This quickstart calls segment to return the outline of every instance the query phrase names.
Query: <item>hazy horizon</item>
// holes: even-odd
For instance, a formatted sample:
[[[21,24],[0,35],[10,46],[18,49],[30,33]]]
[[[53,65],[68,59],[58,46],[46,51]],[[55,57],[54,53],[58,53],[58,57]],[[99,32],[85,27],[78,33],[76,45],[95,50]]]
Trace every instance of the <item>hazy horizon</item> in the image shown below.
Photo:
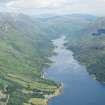
[[[104,12],[105,10],[105,0],[56,0],[58,1],[54,0],[26,0],[28,1],[22,0],[1,0],[0,3],[0,11],[6,12],[10,12],[23,13],[32,15],[49,14],[55,14],[59,15],[66,14],[87,14],[101,16],[105,16]]]

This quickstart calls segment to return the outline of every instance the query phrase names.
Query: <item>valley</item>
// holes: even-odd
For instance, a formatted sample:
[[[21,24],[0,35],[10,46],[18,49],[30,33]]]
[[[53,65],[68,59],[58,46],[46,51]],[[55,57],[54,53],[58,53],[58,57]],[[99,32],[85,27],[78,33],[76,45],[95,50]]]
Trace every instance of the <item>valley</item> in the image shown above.
[[[70,49],[66,49],[66,47],[64,45],[65,41],[66,42],[65,38],[67,38],[64,36],[62,36],[53,41],[53,44],[57,47],[53,50],[58,54],[56,55],[55,55],[50,58],[54,63],[47,69],[46,74],[45,76],[50,79],[58,82],[61,81],[62,81],[63,85],[63,90],[59,96],[55,97],[51,100],[49,101],[49,105],[59,105],[64,104],[69,105],[67,104],[74,105],[101,105],[99,104],[104,105],[105,101],[103,97],[105,97],[105,85],[100,84],[100,83],[92,78],[88,73],[85,67],[86,66],[81,65],[80,62],[79,62],[74,58],[74,54]]]
[[[77,99],[76,95],[77,95],[75,91],[78,90],[79,95],[83,98],[85,89],[87,89],[90,93],[92,89],[94,96],[93,101],[89,98],[90,94],[86,93],[86,98],[84,99],[86,103],[79,103],[80,99],[79,97],[78,102],[79,104],[92,105],[95,103],[95,105],[99,105],[100,101],[104,102],[103,98],[105,94],[104,93],[104,86],[102,85],[105,81],[105,64],[104,66],[105,60],[105,17],[98,17],[90,15],[86,15],[76,14],[71,15],[55,16],[38,18],[25,15],[21,14],[0,13],[0,72],[0,104],[5,105],[48,105],[46,104],[53,105],[58,105],[56,102],[65,99],[70,96],[71,98],[68,100],[71,102],[65,101],[72,104],[77,105],[73,100]],[[62,88],[62,81],[64,84],[64,97],[62,97],[63,92],[59,97],[61,86]],[[70,72],[67,74],[63,71],[64,75],[59,73],[66,69]],[[75,97],[71,97],[68,91],[74,89],[72,94]],[[57,45],[52,42],[57,40],[61,43]],[[53,64],[57,62],[57,67],[53,68]],[[78,75],[74,74],[76,69],[79,73]],[[45,74],[47,72],[44,70],[48,70],[47,79]],[[50,99],[56,99],[53,101],[47,101]],[[51,60],[54,56],[56,61]],[[70,86],[66,87],[67,84],[70,84]],[[99,96],[96,95],[102,93],[102,97],[100,94]],[[63,39],[63,44],[62,41],[62,36],[64,36]],[[83,84],[81,88],[79,84]],[[53,52],[57,49],[58,52]],[[57,98],[54,96],[58,96],[58,101]],[[96,99],[100,99],[98,100],[95,102]],[[87,87],[90,86],[92,87]]]

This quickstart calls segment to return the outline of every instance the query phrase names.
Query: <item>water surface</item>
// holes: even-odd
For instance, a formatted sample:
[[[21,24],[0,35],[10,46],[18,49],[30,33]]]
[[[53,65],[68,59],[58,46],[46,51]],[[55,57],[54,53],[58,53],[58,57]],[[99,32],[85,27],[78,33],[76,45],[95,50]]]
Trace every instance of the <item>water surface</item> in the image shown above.
[[[65,40],[65,36],[62,36],[62,37],[53,41],[53,44],[56,46],[54,51],[58,54],[50,58],[54,62],[51,66],[47,71],[45,75],[48,78],[57,81],[62,81],[64,85],[64,92],[59,96],[52,99],[49,103],[49,105],[105,105],[105,86],[101,85],[100,83],[95,80],[92,79],[87,72],[85,67],[84,66],[79,64],[78,61],[75,60],[73,56],[73,52],[68,50],[64,47]]]

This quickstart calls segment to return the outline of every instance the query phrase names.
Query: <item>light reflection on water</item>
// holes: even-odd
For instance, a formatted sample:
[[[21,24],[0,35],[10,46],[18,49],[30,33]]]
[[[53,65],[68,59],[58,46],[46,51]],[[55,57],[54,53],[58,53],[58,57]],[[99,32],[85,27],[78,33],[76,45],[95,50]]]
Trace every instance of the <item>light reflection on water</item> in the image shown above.
[[[92,79],[88,74],[84,66],[81,65],[74,59],[73,54],[71,51],[66,50],[63,44],[65,43],[65,36],[62,36],[62,37],[58,39],[53,41],[53,43],[56,47],[57,46],[54,51],[58,54],[57,55],[50,58],[54,63],[52,64],[50,68],[49,67],[46,73],[46,77],[53,80],[58,81],[62,81],[64,84],[64,90],[63,94],[59,96],[52,99],[49,103],[49,105],[105,105],[105,86],[102,85],[98,82]]]

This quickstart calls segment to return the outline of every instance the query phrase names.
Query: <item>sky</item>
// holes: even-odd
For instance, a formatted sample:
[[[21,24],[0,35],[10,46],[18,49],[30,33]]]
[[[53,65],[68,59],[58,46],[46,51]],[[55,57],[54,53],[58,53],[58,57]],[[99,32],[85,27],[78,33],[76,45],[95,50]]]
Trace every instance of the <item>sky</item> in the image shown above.
[[[0,0],[0,11],[4,11],[15,12],[30,14],[73,14],[77,13],[82,14],[89,14],[101,16],[105,16],[105,0]]]

